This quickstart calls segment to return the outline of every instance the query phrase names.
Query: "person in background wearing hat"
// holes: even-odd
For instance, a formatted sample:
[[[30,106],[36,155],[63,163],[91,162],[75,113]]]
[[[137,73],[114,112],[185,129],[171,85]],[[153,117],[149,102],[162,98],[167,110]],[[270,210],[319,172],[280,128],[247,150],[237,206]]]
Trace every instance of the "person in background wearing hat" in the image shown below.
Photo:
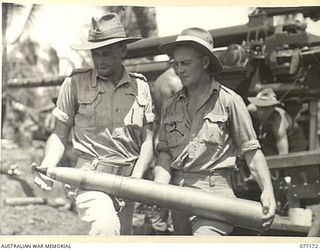
[[[250,104],[247,107],[252,117],[264,154],[267,155],[287,154],[291,152],[298,152],[307,150],[307,142],[303,130],[294,118],[292,117],[281,107],[282,103],[278,100],[276,95],[271,88],[265,88],[258,93],[255,97],[249,97]],[[312,210],[313,216],[313,221],[308,233],[308,237],[313,237],[320,236],[320,204],[313,200],[306,199],[305,202],[308,208]]]
[[[247,107],[253,119],[253,124],[257,127],[256,129],[262,149],[265,155],[287,154],[290,152],[297,152],[307,150],[307,142],[302,129],[299,125],[284,109],[280,107],[282,104],[277,98],[275,92],[270,88],[265,88],[258,93],[256,97],[249,97],[248,99],[250,103]]]
[[[183,88],[167,100],[163,105],[161,113],[161,121],[159,137],[159,143],[157,147],[159,154],[155,168],[155,181],[165,183],[171,182],[176,185],[196,188],[219,195],[230,197],[235,197],[230,184],[230,174],[235,165],[236,157],[241,156],[245,158],[250,169],[262,190],[261,199],[263,210],[263,227],[268,228],[274,219],[276,205],[269,171],[251,122],[250,116],[243,101],[239,95],[215,81],[213,75],[222,72],[222,66],[218,59],[213,53],[213,40],[211,35],[208,31],[198,28],[190,28],[183,31],[174,42],[167,43],[160,46],[160,50],[174,58],[173,65],[177,74],[181,80]],[[172,216],[175,234],[184,235],[211,235],[218,236],[230,234],[233,230],[232,220],[228,223],[206,219],[196,216],[189,216],[179,213],[173,212]]]
[[[139,38],[127,37],[117,15],[113,13],[109,13],[98,19],[93,18],[89,32],[88,42],[74,46],[75,49],[84,50],[91,50],[94,65],[94,69],[85,69],[75,70],[62,84],[57,101],[57,106],[53,112],[56,118],[55,130],[48,140],[46,145],[45,156],[39,168],[54,168],[60,160],[65,148],[65,144],[71,131],[73,146],[79,157],[76,167],[88,171],[103,172],[111,174],[141,178],[153,156],[153,140],[152,125],[154,118],[152,111],[152,102],[148,84],[142,75],[128,72],[121,62],[125,55],[127,49],[126,44],[139,40]],[[105,193],[97,191],[86,191],[69,186],[69,194],[75,198],[76,209],[81,220],[86,222],[91,226],[89,235],[125,235],[131,233],[132,219],[134,206],[133,202],[127,202],[123,208],[123,201]],[[44,190],[51,190],[53,184],[51,179],[36,172],[34,182]]]
[[[156,147],[158,143],[158,138],[161,115],[161,108],[164,102],[171,96],[182,88],[182,85],[180,79],[176,74],[170,62],[170,67],[161,74],[155,81],[151,90],[152,98],[153,96],[154,106],[155,119],[154,126],[154,146]],[[172,230],[172,223],[170,211],[164,208],[156,208],[151,215],[150,221],[155,234],[171,234]],[[154,179],[154,172],[153,170],[155,161],[154,160],[147,172],[149,174],[148,179]],[[155,159],[157,157],[155,154]]]

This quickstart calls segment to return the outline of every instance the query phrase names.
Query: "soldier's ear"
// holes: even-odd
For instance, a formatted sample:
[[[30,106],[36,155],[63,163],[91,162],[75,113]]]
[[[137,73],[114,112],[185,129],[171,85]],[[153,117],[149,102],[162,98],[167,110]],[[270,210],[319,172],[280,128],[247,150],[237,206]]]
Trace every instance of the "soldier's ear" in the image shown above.
[[[204,56],[202,59],[203,70],[204,68],[205,70],[209,67],[210,63],[210,59],[209,56]]]
[[[124,58],[126,56],[127,50],[127,45],[121,45],[121,49],[120,54],[121,52],[121,58]]]

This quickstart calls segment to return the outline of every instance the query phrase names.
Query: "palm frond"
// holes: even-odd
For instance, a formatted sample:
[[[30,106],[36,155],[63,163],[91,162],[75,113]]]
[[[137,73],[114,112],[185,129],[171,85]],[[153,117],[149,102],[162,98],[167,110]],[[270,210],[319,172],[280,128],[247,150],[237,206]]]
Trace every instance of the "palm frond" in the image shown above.
[[[34,4],[32,4],[28,11],[26,15],[23,23],[21,27],[21,31],[11,44],[14,44],[20,41],[21,37],[27,32],[29,32],[35,21],[35,17],[36,17],[38,11],[41,9],[42,5]]]

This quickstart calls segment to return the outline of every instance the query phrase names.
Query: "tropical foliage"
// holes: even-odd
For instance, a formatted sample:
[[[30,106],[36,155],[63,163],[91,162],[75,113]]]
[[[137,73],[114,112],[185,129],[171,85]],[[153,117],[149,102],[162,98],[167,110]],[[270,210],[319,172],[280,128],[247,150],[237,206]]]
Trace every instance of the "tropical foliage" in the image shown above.
[[[28,120],[28,116],[25,111],[17,110],[13,104],[17,102],[23,105],[27,108],[32,108],[36,111],[41,109],[45,106],[52,104],[52,99],[57,96],[58,88],[56,87],[10,89],[6,88],[8,79],[41,78],[51,76],[56,76],[60,73],[59,66],[65,61],[69,67],[74,68],[76,64],[71,58],[60,57],[55,49],[48,44],[44,44],[37,41],[30,35],[33,28],[37,20],[38,14],[42,11],[43,5],[34,4],[28,5],[24,5],[12,3],[2,3],[2,42],[3,46],[2,83],[2,115],[10,118],[6,125],[18,131],[24,121]],[[150,7],[120,6],[100,6],[102,12],[114,12],[118,13],[128,36],[134,36],[149,37],[157,35],[157,26],[155,16],[155,9]],[[89,54],[79,52],[79,58],[81,58],[82,66],[88,66],[90,62]],[[11,37],[10,42],[7,36],[8,31],[12,31],[13,28],[17,30],[15,37]],[[23,18],[20,27],[14,26],[18,16]],[[6,120],[4,116],[2,121]]]

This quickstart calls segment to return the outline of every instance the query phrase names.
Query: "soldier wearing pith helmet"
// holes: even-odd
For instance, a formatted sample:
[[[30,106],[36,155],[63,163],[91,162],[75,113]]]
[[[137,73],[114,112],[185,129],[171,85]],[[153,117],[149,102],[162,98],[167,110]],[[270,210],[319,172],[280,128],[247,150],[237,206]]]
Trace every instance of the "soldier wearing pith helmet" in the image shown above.
[[[241,97],[233,91],[222,85],[214,79],[214,76],[222,72],[223,68],[221,63],[214,53],[214,41],[210,32],[200,28],[187,28],[174,41],[160,45],[160,50],[173,58],[173,66],[182,83],[183,88],[171,97],[162,105],[161,122],[157,149],[159,153],[155,169],[155,181],[165,183],[171,182],[176,185],[200,189],[220,196],[235,197],[230,184],[230,175],[235,167],[236,157],[244,157],[253,175],[256,179],[262,191],[261,200],[263,211],[263,227],[268,228],[272,223],[275,213],[276,206],[269,171],[251,122],[250,116]],[[227,223],[211,220],[197,216],[178,213],[173,212],[172,216],[175,234],[184,235],[188,234],[199,235],[212,235],[217,236],[230,234],[233,229],[232,221]]]
[[[56,107],[53,113],[56,119],[55,131],[48,139],[45,156],[39,168],[54,168],[59,163],[64,151],[64,146],[71,133],[73,147],[79,156],[76,167],[83,170],[141,178],[153,156],[152,137],[152,125],[154,118],[150,92],[148,84],[143,75],[128,72],[121,62],[126,55],[127,45],[141,39],[136,37],[127,37],[117,14],[109,13],[99,18],[92,18],[87,41],[73,46],[74,50],[91,50],[94,68],[78,69],[65,79],[60,89]],[[75,200],[76,209],[81,220],[88,223],[90,230],[89,235],[109,235],[130,234],[133,214],[133,203],[128,201],[124,202],[117,198],[100,191],[90,191],[79,188],[69,187],[68,192]],[[46,176],[36,173],[34,182],[44,190],[51,190],[53,182]]]

